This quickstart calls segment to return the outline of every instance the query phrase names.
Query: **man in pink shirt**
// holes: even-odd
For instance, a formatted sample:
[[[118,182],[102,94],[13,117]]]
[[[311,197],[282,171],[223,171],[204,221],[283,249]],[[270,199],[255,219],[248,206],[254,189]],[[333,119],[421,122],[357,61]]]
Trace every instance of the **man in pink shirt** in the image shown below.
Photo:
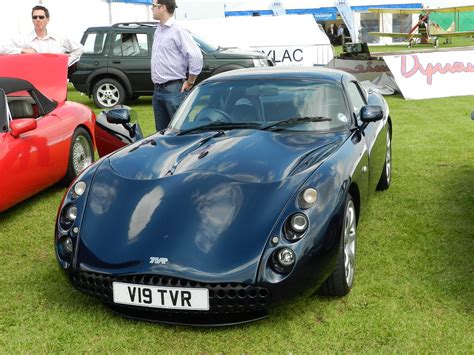
[[[175,0],[153,0],[152,6],[153,18],[160,21],[155,32],[152,50],[151,67],[151,74],[154,85],[154,93],[152,101],[154,112],[156,130],[159,131],[167,127],[175,112],[193,86],[198,75],[202,69],[203,61],[202,54],[189,31],[176,22],[173,16],[176,6]]]

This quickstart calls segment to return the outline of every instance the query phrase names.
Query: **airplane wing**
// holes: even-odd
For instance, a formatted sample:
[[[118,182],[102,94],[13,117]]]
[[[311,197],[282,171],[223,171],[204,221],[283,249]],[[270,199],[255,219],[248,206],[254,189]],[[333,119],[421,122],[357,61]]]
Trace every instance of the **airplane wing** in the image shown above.
[[[422,38],[422,35],[418,34],[398,33],[376,32],[369,32],[368,34],[372,36],[384,37],[399,38]]]
[[[441,38],[463,37],[474,36],[474,31],[460,31],[456,32],[450,32],[438,33],[432,35]]]
[[[429,11],[430,13],[434,13],[438,12],[447,13],[461,12],[470,11],[474,11],[474,5],[468,5],[466,6],[447,7],[439,8],[417,8],[419,9],[413,8],[406,9],[398,8],[369,8],[368,11],[370,12],[377,13],[400,14],[420,14],[421,12],[425,12]]]
[[[459,12],[474,11],[474,5],[469,5],[465,6],[447,7],[440,8],[426,9],[424,10],[428,10],[433,13],[437,12],[448,13]]]

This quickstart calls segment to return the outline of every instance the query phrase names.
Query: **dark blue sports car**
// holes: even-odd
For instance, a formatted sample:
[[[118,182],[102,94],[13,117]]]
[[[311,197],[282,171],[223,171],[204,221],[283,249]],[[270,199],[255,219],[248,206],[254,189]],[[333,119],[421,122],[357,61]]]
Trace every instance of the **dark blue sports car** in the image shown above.
[[[56,255],[60,265],[76,288],[98,298],[115,311],[129,317],[172,323],[211,325],[240,323],[264,317],[272,304],[307,291],[332,296],[344,296],[351,290],[354,281],[357,223],[371,194],[377,189],[387,189],[391,181],[391,140],[392,124],[386,101],[378,94],[365,91],[352,75],[343,72],[320,68],[277,68],[235,70],[215,76],[201,83],[189,95],[166,130],[131,144],[103,158],[80,175],[66,193],[59,209],[55,232]],[[117,109],[109,112],[98,121],[104,131],[111,133],[106,122],[123,122],[122,139],[128,134],[137,138],[136,130],[129,125],[128,111]]]

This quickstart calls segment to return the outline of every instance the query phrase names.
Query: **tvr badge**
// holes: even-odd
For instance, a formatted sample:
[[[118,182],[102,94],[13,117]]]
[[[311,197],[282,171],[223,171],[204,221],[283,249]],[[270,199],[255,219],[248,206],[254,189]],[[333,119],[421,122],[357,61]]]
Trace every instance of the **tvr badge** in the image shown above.
[[[149,263],[152,264],[159,264],[164,265],[168,263],[168,258],[162,257],[150,257],[150,259]]]

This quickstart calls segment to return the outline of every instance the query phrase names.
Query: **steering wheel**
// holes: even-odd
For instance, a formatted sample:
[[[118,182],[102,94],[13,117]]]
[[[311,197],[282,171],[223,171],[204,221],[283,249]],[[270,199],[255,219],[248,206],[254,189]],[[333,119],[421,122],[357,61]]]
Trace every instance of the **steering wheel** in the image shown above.
[[[199,121],[203,122],[207,121],[214,122],[231,122],[232,120],[229,114],[222,110],[213,108],[206,108],[201,111],[196,115],[195,120],[195,121]]]

